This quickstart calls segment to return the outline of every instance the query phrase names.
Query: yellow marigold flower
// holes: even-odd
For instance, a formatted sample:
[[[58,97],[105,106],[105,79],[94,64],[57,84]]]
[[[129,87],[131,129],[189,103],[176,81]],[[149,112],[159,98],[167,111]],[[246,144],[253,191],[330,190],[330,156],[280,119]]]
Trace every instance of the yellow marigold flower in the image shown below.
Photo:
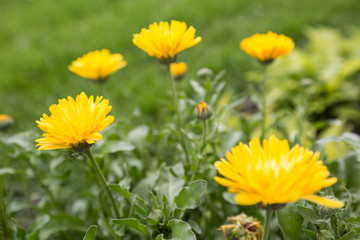
[[[249,55],[255,58],[263,63],[268,63],[272,61],[277,58],[284,56],[290,53],[294,47],[294,43],[292,39],[288,37],[283,35],[279,35],[270,31],[265,34],[256,34],[248,38],[244,39],[240,42],[240,48],[246,52]]]
[[[318,151],[314,153],[308,149],[301,147],[298,145],[289,150],[289,145],[287,140],[279,140],[275,136],[271,136],[268,140],[264,140],[262,148],[259,138],[255,138],[251,140],[248,146],[240,142],[240,143],[227,153],[227,162],[224,158],[214,164],[220,174],[227,178],[215,177],[215,180],[220,184],[228,188],[229,192],[236,194],[235,201],[241,205],[251,205],[261,203],[265,206],[294,202],[300,199],[305,199],[330,208],[340,208],[344,206],[343,202],[319,196],[314,194],[323,188],[336,184],[337,178],[333,177],[328,178],[330,173],[327,168],[319,159],[320,155]]]
[[[149,25],[149,29],[143,28],[140,33],[133,35],[133,43],[138,47],[144,51],[150,56],[155,56],[162,63],[170,63],[174,61],[178,52],[182,51],[195,45],[201,41],[201,37],[195,37],[195,28],[191,26],[187,28],[187,23],[174,20],[172,20],[170,24],[167,22],[154,23]]]
[[[114,116],[106,116],[110,111],[112,107],[109,105],[109,101],[97,96],[94,103],[94,97],[92,96],[88,97],[83,91],[75,100],[69,96],[66,100],[65,98],[58,100],[58,104],[51,105],[49,109],[51,113],[50,117],[44,113],[40,121],[36,121],[39,128],[45,132],[42,138],[35,140],[38,144],[35,146],[40,146],[38,150],[44,150],[68,148],[72,148],[75,150],[79,150],[83,149],[97,141],[102,139],[100,132],[114,121]]]
[[[13,124],[13,120],[12,119],[9,115],[5,114],[0,114],[0,130],[4,130],[11,126]]]
[[[176,80],[181,80],[185,75],[187,71],[187,64],[184,62],[180,62],[178,63],[171,63],[170,66],[170,70],[172,77]]]
[[[105,49],[101,49],[103,50],[98,50],[90,52],[86,54],[74,61],[73,60],[72,64],[67,68],[72,72],[82,77],[90,79],[94,81],[104,82],[108,77],[109,75],[126,66],[127,62],[126,62],[121,54],[111,54],[109,50]]]

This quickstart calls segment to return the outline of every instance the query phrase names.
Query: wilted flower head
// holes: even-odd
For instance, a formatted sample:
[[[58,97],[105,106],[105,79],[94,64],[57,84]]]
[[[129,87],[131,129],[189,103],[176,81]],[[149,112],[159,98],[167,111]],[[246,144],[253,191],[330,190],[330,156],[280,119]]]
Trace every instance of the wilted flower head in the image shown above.
[[[90,79],[94,81],[103,82],[107,79],[109,75],[126,66],[127,62],[126,62],[121,54],[111,54],[109,50],[104,49],[102,50],[98,50],[90,52],[86,54],[74,61],[73,60],[72,64],[67,68],[72,72],[82,77]]]
[[[5,130],[10,127],[13,123],[13,121],[11,117],[9,115],[5,114],[0,114],[0,130]]]
[[[167,22],[154,23],[150,25],[148,29],[143,28],[141,32],[133,35],[133,43],[138,47],[144,51],[150,56],[154,56],[162,63],[170,63],[174,61],[178,52],[182,51],[195,45],[201,41],[201,37],[195,37],[195,28],[191,26],[188,29],[185,22],[175,21],[177,20],[172,20],[171,23]]]
[[[290,53],[294,47],[294,43],[291,38],[283,35],[279,35],[270,31],[265,34],[256,34],[248,38],[243,39],[240,43],[240,48],[246,52],[249,55],[255,58],[263,63],[268,63],[272,61],[277,58],[284,56]]]
[[[248,146],[241,142],[226,154],[228,160],[222,159],[214,164],[218,171],[226,178],[215,177],[215,180],[222,185],[228,187],[229,192],[236,194],[235,201],[241,205],[251,205],[259,203],[266,207],[273,205],[285,204],[288,202],[294,202],[300,199],[308,200],[318,204],[333,208],[340,208],[344,206],[343,202],[333,199],[326,198],[313,194],[324,188],[333,185],[338,179],[334,177],[327,178],[330,174],[327,168],[319,159],[320,155],[319,152],[313,152],[298,145],[289,150],[288,140],[279,140],[275,136],[271,136],[268,140],[264,140],[262,148],[259,138],[255,138],[251,140]]]
[[[181,80],[185,75],[187,71],[187,64],[184,62],[180,62],[178,63],[171,63],[170,66],[170,72],[172,76],[175,80]]]
[[[223,231],[224,235],[225,236],[230,240],[234,239],[239,240],[260,240],[263,231],[263,227],[261,226],[260,222],[255,219],[254,217],[248,216],[244,213],[242,213],[236,216],[227,218],[227,222],[230,222],[227,224],[223,225],[218,229]]]
[[[213,112],[210,106],[206,104],[207,103],[201,101],[197,106],[193,112],[194,116],[201,120],[205,120],[210,118],[212,116]]]
[[[36,121],[39,128],[45,132],[43,135],[45,137],[35,140],[38,144],[35,146],[40,146],[38,150],[44,150],[68,148],[72,148],[75,150],[85,150],[89,145],[93,144],[97,141],[102,139],[100,132],[114,121],[114,116],[106,116],[110,111],[112,107],[108,105],[109,101],[97,96],[95,102],[93,96],[88,97],[83,91],[75,100],[69,96],[66,100],[65,98],[58,100],[58,104],[51,105],[49,109],[51,113],[50,117],[44,113],[40,121]]]

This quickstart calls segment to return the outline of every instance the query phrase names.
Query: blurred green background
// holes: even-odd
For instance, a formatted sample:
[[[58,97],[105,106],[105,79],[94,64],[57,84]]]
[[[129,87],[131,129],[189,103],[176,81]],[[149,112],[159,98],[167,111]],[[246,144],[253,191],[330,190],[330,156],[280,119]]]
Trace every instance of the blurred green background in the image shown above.
[[[48,114],[48,107],[60,98],[78,95],[82,90],[89,94],[100,94],[99,86],[75,75],[67,70],[67,66],[74,60],[89,51],[97,49],[108,48],[111,52],[122,53],[129,64],[110,78],[105,87],[105,96],[109,98],[114,109],[111,114],[125,118],[137,108],[147,116],[145,120],[161,121],[162,102],[166,96],[169,82],[163,73],[165,67],[160,67],[155,58],[151,58],[132,44],[132,35],[153,22],[175,19],[186,22],[196,28],[196,34],[203,38],[201,43],[181,53],[178,59],[188,63],[190,77],[195,75],[198,69],[205,66],[217,72],[223,69],[227,70],[226,79],[229,83],[228,88],[232,88],[239,92],[246,91],[244,72],[259,67],[256,62],[239,49],[239,40],[256,33],[271,30],[293,38],[298,48],[306,44],[304,32],[307,27],[319,27],[324,26],[338,29],[345,36],[360,24],[360,0],[323,0],[319,1],[307,0],[288,1],[284,0],[258,1],[230,0],[226,1],[210,0],[204,1],[182,0],[145,0],[141,1],[131,0],[63,0],[59,1],[47,0],[0,0],[0,112],[12,115],[17,125],[12,131],[24,130],[35,128],[35,120],[39,119],[44,112]]]

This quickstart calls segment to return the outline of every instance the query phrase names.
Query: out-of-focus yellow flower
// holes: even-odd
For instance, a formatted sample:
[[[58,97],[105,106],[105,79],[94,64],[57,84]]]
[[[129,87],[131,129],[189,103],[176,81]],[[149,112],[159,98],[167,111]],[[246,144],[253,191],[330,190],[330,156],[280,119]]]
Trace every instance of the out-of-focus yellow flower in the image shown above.
[[[5,114],[0,114],[0,130],[5,130],[13,124],[13,120],[12,119],[9,115]]]
[[[200,102],[195,109],[193,113],[195,117],[196,117],[201,120],[206,120],[210,118],[212,116],[213,112],[211,107],[204,102],[200,101]]]
[[[294,43],[292,39],[288,37],[283,35],[279,35],[270,31],[265,34],[256,34],[248,38],[244,39],[240,42],[240,48],[246,52],[249,55],[255,58],[263,63],[268,63],[272,61],[277,58],[284,56],[290,53],[294,47]]]
[[[187,71],[187,64],[184,62],[180,62],[178,63],[171,63],[170,66],[170,70],[172,77],[176,80],[181,80],[185,75]]]
[[[114,116],[106,116],[110,111],[112,107],[109,105],[109,101],[97,96],[95,102],[93,96],[89,97],[83,92],[77,96],[75,101],[70,95],[66,100],[65,98],[58,100],[58,104],[51,105],[49,109],[51,113],[50,117],[44,113],[40,121],[36,121],[39,128],[45,132],[42,138],[35,140],[38,144],[35,146],[40,146],[38,150],[44,150],[68,148],[72,148],[75,150],[85,150],[89,145],[93,144],[97,141],[102,139],[101,131],[114,121]]]
[[[345,205],[340,201],[319,196],[313,194],[324,188],[333,185],[338,179],[334,177],[327,178],[330,174],[327,168],[319,159],[320,155],[319,152],[313,152],[298,145],[289,150],[288,140],[279,140],[275,136],[271,136],[268,140],[264,140],[262,148],[259,138],[255,138],[251,140],[249,146],[240,143],[227,153],[227,162],[224,158],[214,164],[220,174],[227,178],[215,177],[215,180],[222,185],[228,187],[229,192],[236,194],[235,201],[241,205],[251,205],[261,203],[265,207],[278,204],[284,204],[288,202],[294,202],[300,199],[305,199],[330,208],[341,208]]]
[[[161,63],[165,63],[167,64],[173,62],[176,58],[177,53],[181,51],[191,47],[195,45],[201,41],[201,37],[195,37],[195,28],[191,26],[187,28],[187,23],[174,20],[172,20],[171,23],[162,21],[159,23],[154,23],[150,25],[148,29],[143,28],[141,32],[133,35],[133,43],[138,47],[144,51],[150,56],[155,56]]]
[[[98,50],[90,52],[86,54],[74,61],[73,60],[72,64],[67,68],[72,72],[82,77],[90,79],[94,81],[103,82],[107,79],[109,75],[126,66],[127,62],[126,62],[121,54],[111,54],[109,50],[104,49],[102,50]]]

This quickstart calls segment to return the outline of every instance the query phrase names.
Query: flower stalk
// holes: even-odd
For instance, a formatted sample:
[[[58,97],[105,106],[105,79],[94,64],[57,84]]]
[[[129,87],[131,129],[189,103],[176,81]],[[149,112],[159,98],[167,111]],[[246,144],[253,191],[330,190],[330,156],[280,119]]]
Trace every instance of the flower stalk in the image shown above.
[[[111,192],[108,184],[104,176],[101,171],[100,167],[99,166],[95,160],[93,156],[92,152],[90,148],[88,148],[85,152],[89,159],[91,163],[93,169],[96,175],[98,180],[105,190],[109,198],[114,210],[116,218],[120,218],[120,216],[118,208]]]
[[[177,128],[180,133],[180,143],[185,153],[185,155],[187,163],[189,163],[189,155],[186,147],[185,138],[183,133],[181,130],[182,123],[181,119],[180,110],[179,112],[177,93],[174,78],[169,73],[170,78],[172,94],[173,104],[176,115],[177,116],[176,123]]]
[[[207,122],[205,118],[203,121],[203,129],[202,136],[201,145],[200,152],[202,153],[206,145],[206,141],[207,127]]]
[[[270,229],[270,225],[273,213],[274,213],[274,211],[271,207],[267,207],[266,210],[265,220],[264,225],[264,230],[261,240],[268,240]]]

